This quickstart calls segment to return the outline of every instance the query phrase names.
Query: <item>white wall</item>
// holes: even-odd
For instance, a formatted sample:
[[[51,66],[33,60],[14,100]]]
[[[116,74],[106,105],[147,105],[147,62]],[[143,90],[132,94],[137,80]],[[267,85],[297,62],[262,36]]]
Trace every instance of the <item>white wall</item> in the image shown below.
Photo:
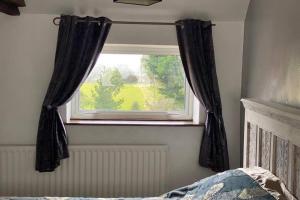
[[[300,28],[299,24],[300,14],[299,10],[300,6],[300,1],[296,0],[251,0],[245,24],[245,36],[243,78],[243,96],[245,97],[261,99],[267,101],[272,101],[293,106],[300,108]]]
[[[56,41],[58,27],[52,24],[53,15],[33,15],[27,14],[20,17],[12,17],[0,15],[0,85],[0,144],[35,144],[37,128],[40,110],[42,103],[52,72],[54,60]],[[168,144],[170,149],[169,166],[168,189],[185,185],[211,174],[211,171],[198,166],[198,156],[201,137],[202,127],[139,127],[133,126],[129,127],[115,126],[66,126],[71,144]],[[240,139],[239,128],[240,122],[239,113],[240,106],[239,102],[241,86],[243,32],[243,22],[215,22],[214,33],[217,69],[223,105],[224,117],[227,133],[231,167],[235,168],[239,166],[240,150],[239,152]],[[176,44],[175,27],[130,27],[123,25],[116,26],[112,28],[108,42],[115,43],[136,43],[163,44]]]

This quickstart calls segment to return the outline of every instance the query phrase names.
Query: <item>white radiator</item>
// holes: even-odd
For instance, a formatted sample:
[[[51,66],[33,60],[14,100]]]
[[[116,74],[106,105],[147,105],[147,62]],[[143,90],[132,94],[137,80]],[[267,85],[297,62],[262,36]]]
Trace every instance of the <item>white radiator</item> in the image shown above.
[[[70,158],[63,161],[61,166],[55,172],[49,173],[39,173],[34,171],[35,153],[35,147],[31,146],[0,146],[0,196],[75,196],[79,197],[83,196],[88,197],[134,197],[155,196],[164,192],[167,170],[167,155],[168,149],[166,145],[103,145],[98,146],[69,146]]]

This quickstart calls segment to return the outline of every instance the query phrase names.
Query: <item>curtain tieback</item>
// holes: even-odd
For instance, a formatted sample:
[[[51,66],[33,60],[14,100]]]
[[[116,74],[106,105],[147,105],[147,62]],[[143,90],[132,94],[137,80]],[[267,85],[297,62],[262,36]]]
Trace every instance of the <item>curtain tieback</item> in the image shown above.
[[[47,110],[51,110],[55,109],[56,111],[57,107],[50,105],[44,105],[44,108],[45,106]]]
[[[222,121],[222,116],[219,115],[214,113],[214,112],[207,110],[206,111],[207,115],[213,115],[220,125]]]

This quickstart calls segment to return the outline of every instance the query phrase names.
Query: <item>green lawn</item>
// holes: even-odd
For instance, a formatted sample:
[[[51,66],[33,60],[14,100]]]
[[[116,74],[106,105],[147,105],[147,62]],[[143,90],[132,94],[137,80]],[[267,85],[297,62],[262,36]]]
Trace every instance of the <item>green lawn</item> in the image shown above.
[[[120,91],[120,92],[116,97],[117,100],[122,99],[125,101],[120,105],[120,110],[131,110],[133,105],[136,104],[137,104],[140,109],[143,110],[148,109],[146,108],[145,107],[145,100],[146,98],[144,93],[143,90],[147,90],[150,88],[141,87],[141,85],[137,84],[125,84]]]
[[[179,107],[174,105],[174,100],[170,99],[167,99],[164,95],[160,94],[159,88],[152,85],[138,84],[124,84],[120,90],[120,92],[113,98],[116,100],[124,100],[118,109],[118,110],[122,111],[141,110],[145,111],[162,110],[160,111],[167,110],[171,110],[175,107]],[[80,90],[80,108],[84,110],[91,110],[95,109],[94,103],[94,99],[93,94],[96,83],[84,83]]]

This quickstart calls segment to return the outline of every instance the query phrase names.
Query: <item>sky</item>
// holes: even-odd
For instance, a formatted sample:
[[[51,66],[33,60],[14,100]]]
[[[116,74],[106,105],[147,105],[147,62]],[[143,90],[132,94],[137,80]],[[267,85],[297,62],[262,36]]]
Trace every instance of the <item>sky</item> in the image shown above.
[[[126,66],[126,67],[136,74],[139,74],[141,69],[141,59],[143,55],[133,54],[100,54],[100,55],[95,66],[96,67],[100,65],[104,65],[109,68],[110,67]]]

